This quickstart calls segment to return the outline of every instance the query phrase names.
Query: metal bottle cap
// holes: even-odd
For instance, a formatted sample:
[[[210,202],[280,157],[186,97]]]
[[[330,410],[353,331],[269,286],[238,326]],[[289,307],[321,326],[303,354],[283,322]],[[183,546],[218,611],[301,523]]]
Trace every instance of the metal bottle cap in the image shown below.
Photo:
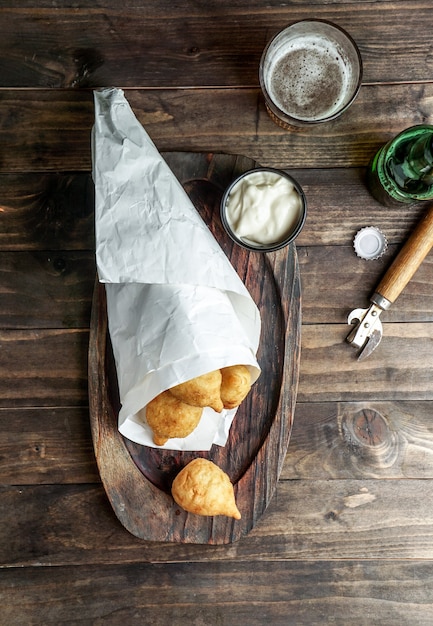
[[[371,226],[363,228],[357,232],[354,238],[353,243],[356,254],[361,258],[368,260],[374,260],[382,256],[387,248],[387,241],[385,235],[378,228]]]

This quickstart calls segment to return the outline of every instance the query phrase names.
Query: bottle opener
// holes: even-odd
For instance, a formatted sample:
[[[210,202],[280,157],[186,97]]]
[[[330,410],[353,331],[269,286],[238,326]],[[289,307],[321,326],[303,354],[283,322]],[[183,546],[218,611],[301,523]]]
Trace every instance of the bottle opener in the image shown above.
[[[369,308],[353,310],[348,317],[348,324],[356,324],[347,336],[346,341],[359,350],[358,360],[362,360],[369,356],[380,343],[383,332],[380,314],[389,309],[391,305],[401,293],[421,264],[433,245],[433,204],[412,233],[396,257],[380,282],[371,298]]]

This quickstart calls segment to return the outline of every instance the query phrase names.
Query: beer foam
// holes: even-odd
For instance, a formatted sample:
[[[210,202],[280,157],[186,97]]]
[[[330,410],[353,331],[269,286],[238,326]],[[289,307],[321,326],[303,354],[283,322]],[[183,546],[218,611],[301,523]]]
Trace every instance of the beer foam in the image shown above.
[[[322,38],[312,35],[292,39],[275,54],[271,62],[267,87],[268,93],[277,106],[288,115],[301,120],[310,121],[319,120],[331,116],[345,104],[352,81],[349,63],[345,60],[337,46],[326,38]]]

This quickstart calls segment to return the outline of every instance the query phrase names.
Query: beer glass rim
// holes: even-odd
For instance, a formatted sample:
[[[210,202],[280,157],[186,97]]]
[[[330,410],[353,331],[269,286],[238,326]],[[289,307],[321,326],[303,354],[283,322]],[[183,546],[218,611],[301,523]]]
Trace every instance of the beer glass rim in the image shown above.
[[[361,88],[363,72],[363,63],[359,48],[353,37],[343,28],[339,25],[326,19],[318,18],[307,18],[292,22],[274,34],[267,43],[262,53],[259,66],[259,79],[261,89],[265,97],[266,105],[270,111],[271,117],[278,118],[273,120],[284,126],[285,121],[288,125],[301,126],[312,126],[333,120],[341,116],[350,106],[357,96]],[[270,48],[277,38],[297,26],[308,23],[325,25],[332,30],[339,31],[347,41],[355,54],[358,66],[357,71],[358,77],[353,89],[352,93],[343,106],[327,116],[313,120],[296,118],[280,108],[273,100],[270,95],[267,88],[263,70],[267,55]]]

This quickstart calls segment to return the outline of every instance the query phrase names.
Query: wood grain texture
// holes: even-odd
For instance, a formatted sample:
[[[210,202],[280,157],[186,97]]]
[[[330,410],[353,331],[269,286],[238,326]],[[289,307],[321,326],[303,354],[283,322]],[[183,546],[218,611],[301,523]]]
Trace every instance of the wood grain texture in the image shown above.
[[[0,330],[0,378],[2,382],[0,389],[0,408],[12,407],[73,406],[87,406],[87,354],[89,331],[85,329],[62,330],[56,329],[33,330]]]
[[[264,165],[286,168],[365,167],[378,148],[408,124],[429,123],[433,120],[433,83],[416,83],[404,84],[364,85],[354,103],[344,116],[326,126],[320,125],[304,131],[290,133],[279,128],[267,115],[260,91],[256,88],[165,90],[167,89],[128,89],[127,97],[139,121],[143,124],[160,151],[215,152],[244,155]],[[90,133],[93,122],[93,99],[91,90],[10,90],[2,91],[1,100],[5,119],[0,135],[3,148],[0,160],[0,172],[20,172],[91,171]]]
[[[356,351],[344,341],[349,328],[346,324],[318,324],[304,325],[302,331],[301,366],[298,393],[298,401],[318,402],[332,400],[361,401],[367,397],[376,400],[431,400],[433,391],[431,385],[433,363],[432,359],[433,323],[384,323],[384,336],[373,357],[360,363],[356,359]],[[0,330],[0,339],[2,346],[0,353],[0,375],[4,383],[0,388],[0,407],[51,406],[87,406],[87,364],[88,333],[85,329],[55,330]]]
[[[220,0],[219,5],[225,11],[230,9],[239,14],[244,14],[248,11],[255,13],[273,11],[277,10],[284,11],[286,5],[279,0],[271,0],[267,2],[265,8],[261,0],[250,0],[246,10],[244,0]],[[203,13],[207,10],[211,10],[206,0],[196,0],[193,8],[187,4],[179,2],[170,7],[170,15],[179,17],[192,14],[193,11]],[[167,17],[166,7],[161,5],[159,0],[148,0],[146,3],[146,13],[149,17]],[[77,3],[76,0],[65,0],[61,6],[65,9],[79,9],[85,11],[91,8],[95,8],[95,3],[91,0],[81,0]],[[33,0],[19,0],[15,2],[4,3],[6,8],[12,9],[19,9],[34,8],[34,4]],[[326,5],[332,5],[339,4],[339,0],[310,0],[307,6]],[[114,0],[104,0],[104,7],[108,9],[118,9],[118,3]],[[38,4],[38,8],[46,8],[52,10],[53,6],[50,0],[41,0]],[[125,8],[131,8],[137,10],[137,0],[125,0],[124,3]],[[304,0],[293,0],[291,4],[294,6],[301,6],[305,4]],[[344,4],[352,4],[360,6],[363,0],[349,0]],[[392,2],[395,4],[394,0],[373,0],[375,4]]]
[[[40,8],[37,14],[24,10],[19,4],[1,9],[0,54],[3,60],[1,87],[74,88],[116,85],[134,88],[138,84],[149,87],[166,87],[249,86],[258,84],[257,68],[263,48],[270,37],[292,21],[313,17],[311,9],[303,3],[299,6],[260,6],[254,11],[248,4],[203,5],[180,3],[166,12],[154,4],[150,8],[131,3],[127,6],[92,6],[78,11],[75,7],[58,12],[57,7]],[[429,81],[430,13],[431,6],[427,0],[412,0],[410,4],[399,2],[352,3],[349,11],[345,3],[319,4],[314,5],[314,17],[333,21],[349,31],[359,45],[365,64],[364,82]],[[411,62],[407,63],[408,46],[411,53]],[[36,42],[45,42],[42,49]]]
[[[81,565],[88,563],[103,565],[131,563],[205,562],[209,561],[242,562],[265,562],[271,572],[275,561],[333,561],[341,559],[367,560],[380,559],[387,560],[412,559],[427,562],[433,560],[433,523],[431,513],[432,481],[411,479],[407,480],[318,480],[280,480],[276,493],[267,510],[255,528],[245,537],[231,545],[202,545],[181,543],[142,541],[127,532],[116,518],[101,485],[63,485],[3,486],[0,490],[0,506],[10,513],[2,518],[0,560],[4,567]],[[24,533],[23,528],[32,529],[31,533]]]
[[[2,286],[2,306],[0,310],[0,327],[5,329],[44,328],[88,328],[90,323],[91,295],[93,287],[93,278],[96,270],[93,252],[58,251],[26,251],[9,253],[0,251],[0,279]]]
[[[364,177],[365,168],[325,168],[317,170],[291,168],[287,168],[301,184],[307,196],[308,212],[306,225],[297,240],[297,247],[316,246],[317,250],[300,251],[300,260],[308,273],[307,261],[313,253],[321,254],[324,265],[322,271],[333,269],[332,259],[339,251],[335,246],[352,246],[352,238],[360,227],[371,223],[380,228],[386,235],[390,247],[385,257],[378,261],[367,263],[361,261],[351,253],[344,262],[344,266],[350,263],[350,275],[385,267],[396,253],[392,245],[403,243],[426,211],[427,203],[409,207],[403,206],[397,210],[384,207],[375,201],[366,188]],[[0,250],[23,251],[37,250],[50,251],[94,250],[94,212],[93,189],[90,172],[61,172],[48,174],[0,174],[0,182],[2,190],[2,204],[0,214]],[[164,157],[179,180],[185,183],[191,174],[198,179],[206,174],[201,153],[165,152]],[[229,179],[223,169],[214,176],[219,176],[218,185],[222,188],[226,187]],[[248,157],[238,158],[233,175],[242,171],[243,164],[249,161]],[[233,155],[227,155],[227,159],[233,159]],[[190,171],[186,177],[186,165]],[[338,268],[340,259],[335,259]]]
[[[289,447],[281,477],[285,479],[321,479],[374,478],[379,480],[409,478],[428,479],[433,478],[433,424],[431,418],[431,405],[429,401],[372,401],[367,399],[357,402],[324,402],[310,403],[298,402]]]
[[[71,623],[71,616],[85,612],[80,621],[91,624],[103,623],[112,626],[124,622],[132,625],[145,624],[164,626],[168,623],[217,624],[262,626],[266,620],[276,626],[308,626],[326,623],[343,626],[349,623],[365,626],[376,623],[415,624],[419,626],[430,626],[433,607],[433,567],[427,562],[397,560],[391,564],[378,561],[354,561],[312,562],[296,560],[291,562],[258,563],[242,562],[172,563],[165,566],[150,564],[124,564],[100,568],[90,565],[45,571],[41,568],[3,570],[0,574],[2,588],[10,600],[3,610],[3,618],[9,626],[33,625],[39,623],[33,611],[40,597],[50,596],[50,602],[44,605],[44,624]]]
[[[401,245],[390,245],[382,258],[372,262],[359,259],[356,255],[352,246],[329,246],[297,246],[303,289],[303,319],[305,324],[324,324],[347,323],[348,314],[355,308],[368,306],[370,297],[400,249]],[[391,322],[433,322],[433,255],[429,254],[426,258],[394,305],[385,313],[380,316],[384,324]]]
[[[2,435],[0,441],[0,480],[1,484],[26,485],[34,484],[89,483],[100,482],[91,439],[89,412],[87,407],[77,408],[64,406],[56,409],[46,408],[0,409],[0,431]]]
[[[71,249],[94,250],[94,190],[90,174],[77,172],[47,173],[40,174],[28,173],[24,175],[20,174],[5,174],[0,176],[2,192],[0,219],[1,226],[0,249],[18,250],[22,251],[35,250],[66,251]]]
[[[429,401],[371,401],[367,399],[359,402],[297,403],[288,452],[282,469],[281,478],[312,480],[320,479],[373,478],[380,480],[404,478],[431,479],[433,474],[433,428]],[[100,478],[96,465],[90,433],[90,422],[87,408],[56,408],[0,409],[1,438],[0,482],[4,484],[25,485],[99,482]]]
[[[433,390],[431,383],[433,372],[433,323],[388,324],[384,324],[382,341],[372,356],[361,362],[357,361],[357,351],[344,341],[349,329],[348,325],[331,324],[327,325],[320,324],[304,325],[302,331],[301,367],[298,394],[298,401],[324,401],[337,398],[348,401],[361,400],[368,394],[370,399],[417,400],[432,400]]]

